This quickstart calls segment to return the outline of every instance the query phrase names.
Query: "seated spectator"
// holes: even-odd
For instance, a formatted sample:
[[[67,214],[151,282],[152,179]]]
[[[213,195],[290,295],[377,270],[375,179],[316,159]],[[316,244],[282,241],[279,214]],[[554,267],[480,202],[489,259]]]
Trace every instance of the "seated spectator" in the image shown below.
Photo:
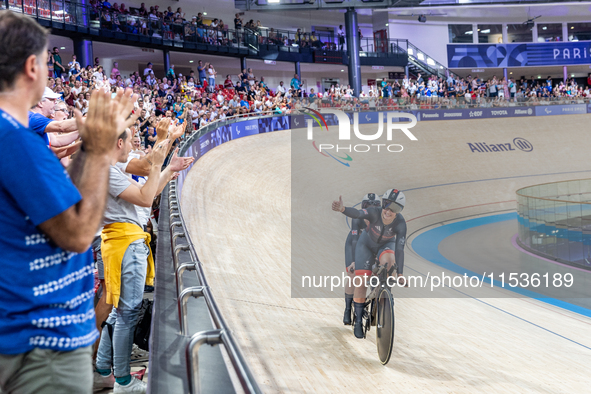
[[[233,84],[231,79],[229,73],[226,77],[226,80],[224,82],[224,88],[228,89],[232,89],[233,88]]]
[[[312,47],[321,48],[323,47],[323,43],[318,39],[315,32],[312,32],[309,39],[309,42]]]

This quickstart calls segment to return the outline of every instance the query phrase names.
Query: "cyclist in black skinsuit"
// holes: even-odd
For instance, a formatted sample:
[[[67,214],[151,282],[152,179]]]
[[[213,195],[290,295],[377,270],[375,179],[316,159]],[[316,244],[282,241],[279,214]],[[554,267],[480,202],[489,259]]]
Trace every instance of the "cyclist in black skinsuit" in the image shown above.
[[[360,210],[353,208],[343,207],[342,198],[332,203],[332,209],[354,219],[367,219],[370,223],[368,229],[362,233],[356,245],[355,256],[355,275],[369,277],[372,273],[371,268],[377,255],[380,265],[386,265],[389,274],[392,274],[393,267],[396,262],[398,277],[402,276],[404,264],[404,246],[406,238],[406,223],[404,218],[400,213],[405,205],[405,197],[403,193],[395,189],[390,189],[382,196],[382,209],[372,207]],[[367,287],[365,282],[361,286],[355,286],[354,297],[354,302],[356,317],[354,325],[354,333],[357,338],[363,338],[362,317]]]
[[[347,237],[345,247],[345,265],[346,271],[352,282],[355,270],[354,256],[357,242],[362,231],[366,229],[366,221],[362,219],[351,219],[351,230]],[[345,288],[345,294],[346,306],[343,319],[343,323],[346,325],[351,325],[351,310],[353,299],[353,287],[351,283],[346,283]],[[361,209],[366,209],[369,207],[378,207],[381,205],[379,197],[376,197],[375,193],[368,193],[363,197],[361,204]]]

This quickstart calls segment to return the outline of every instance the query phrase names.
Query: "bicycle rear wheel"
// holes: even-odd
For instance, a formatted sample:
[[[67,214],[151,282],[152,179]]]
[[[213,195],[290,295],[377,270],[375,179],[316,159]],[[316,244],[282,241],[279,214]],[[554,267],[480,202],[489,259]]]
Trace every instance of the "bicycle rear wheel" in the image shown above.
[[[394,309],[394,302],[391,293],[388,288],[383,288],[379,294],[377,301],[377,316],[376,341],[379,359],[383,365],[386,365],[390,359],[394,341],[395,320]]]

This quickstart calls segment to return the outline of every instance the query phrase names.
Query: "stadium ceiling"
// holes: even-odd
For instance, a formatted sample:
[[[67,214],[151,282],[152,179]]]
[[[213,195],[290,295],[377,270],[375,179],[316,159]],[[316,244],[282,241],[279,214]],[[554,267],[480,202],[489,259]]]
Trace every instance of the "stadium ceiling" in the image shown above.
[[[548,5],[569,3],[570,4],[580,4],[586,1],[560,0],[463,0],[235,0],[235,7],[240,10],[245,11],[272,11],[318,9],[341,9],[354,8],[358,9],[379,8],[423,8],[449,6],[454,6],[458,7],[467,6],[478,6],[510,4],[511,5],[530,6],[540,4]]]

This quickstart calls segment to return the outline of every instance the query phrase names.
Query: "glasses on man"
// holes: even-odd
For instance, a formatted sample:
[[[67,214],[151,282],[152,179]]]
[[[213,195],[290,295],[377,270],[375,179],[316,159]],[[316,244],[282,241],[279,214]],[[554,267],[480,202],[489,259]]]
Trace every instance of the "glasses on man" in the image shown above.
[[[397,203],[393,201],[386,199],[382,199],[382,209],[387,209],[391,210],[394,213],[398,213],[402,211],[403,207]]]

